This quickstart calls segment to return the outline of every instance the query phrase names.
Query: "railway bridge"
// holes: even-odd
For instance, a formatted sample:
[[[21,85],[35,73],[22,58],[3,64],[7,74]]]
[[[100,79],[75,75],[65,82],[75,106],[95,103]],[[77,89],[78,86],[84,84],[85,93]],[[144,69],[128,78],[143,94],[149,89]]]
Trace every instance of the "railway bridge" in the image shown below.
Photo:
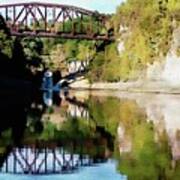
[[[27,3],[22,3],[6,4],[0,5],[0,14],[4,19],[9,29],[10,29],[11,35],[24,37],[28,36],[39,37],[50,37],[68,39],[80,39],[93,40],[114,41],[114,34],[113,29],[107,29],[106,23],[109,19],[107,15],[94,11],[87,10],[82,8],[68,5],[56,4],[49,3],[29,2]]]

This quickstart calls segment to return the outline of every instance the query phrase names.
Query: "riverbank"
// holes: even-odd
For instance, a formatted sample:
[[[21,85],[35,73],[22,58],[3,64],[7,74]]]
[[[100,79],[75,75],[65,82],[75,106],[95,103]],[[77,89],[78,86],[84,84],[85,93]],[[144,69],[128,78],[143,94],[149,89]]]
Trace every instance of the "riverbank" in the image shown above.
[[[99,82],[90,84],[87,79],[83,79],[83,80],[78,81],[71,84],[70,87],[71,88],[76,90],[80,89],[85,90],[114,90],[131,92],[148,93],[157,93],[176,94],[180,94],[180,85],[175,84],[177,85],[170,84],[164,81],[145,81],[141,80],[137,81],[121,82],[113,83]]]

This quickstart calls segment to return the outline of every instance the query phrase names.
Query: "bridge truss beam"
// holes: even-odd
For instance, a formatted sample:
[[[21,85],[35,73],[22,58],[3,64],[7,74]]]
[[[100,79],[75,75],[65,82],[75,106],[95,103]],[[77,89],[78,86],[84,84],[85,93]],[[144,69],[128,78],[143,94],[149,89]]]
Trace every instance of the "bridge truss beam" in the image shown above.
[[[78,39],[101,40],[113,40],[112,36],[110,37],[107,29],[105,25],[106,20],[106,16],[96,12],[73,6],[55,4],[45,3],[40,3],[35,2],[31,3],[22,3],[14,4],[0,5],[0,13],[4,18],[7,24],[10,29],[12,35],[17,36],[24,36],[47,37],[59,37],[69,39]]]

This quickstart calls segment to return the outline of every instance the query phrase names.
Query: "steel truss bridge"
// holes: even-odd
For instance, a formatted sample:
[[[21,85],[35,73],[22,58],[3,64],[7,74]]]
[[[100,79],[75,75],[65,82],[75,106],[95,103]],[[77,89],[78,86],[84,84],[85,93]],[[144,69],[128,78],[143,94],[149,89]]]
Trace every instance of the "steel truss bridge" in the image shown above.
[[[102,40],[113,41],[113,30],[107,30],[106,25],[106,21],[109,19],[103,14],[101,14],[96,11],[92,11],[77,7],[73,6],[56,4],[46,3],[30,2],[32,3],[22,3],[8,4],[0,5],[0,13],[3,17],[9,29],[10,29],[11,35],[16,36],[20,36],[24,37],[28,36],[41,37],[56,37],[68,39],[77,39],[98,40]]]

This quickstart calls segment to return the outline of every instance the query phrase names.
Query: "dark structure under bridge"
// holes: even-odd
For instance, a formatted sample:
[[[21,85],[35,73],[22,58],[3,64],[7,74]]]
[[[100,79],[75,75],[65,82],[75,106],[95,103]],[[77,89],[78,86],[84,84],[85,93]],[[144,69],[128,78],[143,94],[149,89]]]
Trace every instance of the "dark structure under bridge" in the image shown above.
[[[32,3],[20,3],[0,5],[0,12],[4,19],[7,25],[10,29],[11,34],[14,36],[20,36],[24,37],[28,36],[43,37],[56,37],[68,39],[78,39],[97,40],[101,40],[110,41],[114,40],[113,34],[113,30],[107,29],[105,25],[107,20],[108,19],[106,15],[98,13],[97,11],[91,11],[81,8],[73,6],[56,4],[46,3],[30,2]]]
[[[92,166],[93,164],[93,159],[88,156],[90,155],[85,154],[81,154],[71,153],[67,152],[63,147],[43,147],[39,148],[31,146],[26,146],[22,147],[17,147],[13,148],[11,152],[8,156],[4,162],[2,167],[1,170],[2,173],[23,174],[33,174],[37,175],[44,174],[57,174],[72,173],[77,170],[78,170],[79,167],[86,166]],[[107,161],[104,159],[99,159],[98,162],[102,162]],[[96,161],[97,163],[97,158]]]

